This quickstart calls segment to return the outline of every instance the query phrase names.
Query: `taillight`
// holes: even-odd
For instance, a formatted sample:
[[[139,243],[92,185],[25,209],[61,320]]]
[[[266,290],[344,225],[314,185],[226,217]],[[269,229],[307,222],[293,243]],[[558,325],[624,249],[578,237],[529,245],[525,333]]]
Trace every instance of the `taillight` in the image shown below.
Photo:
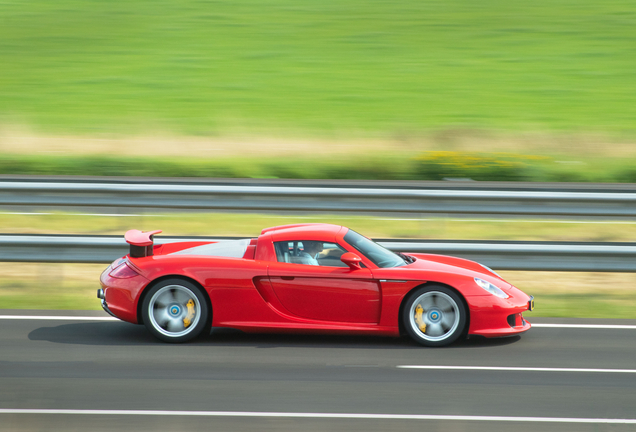
[[[124,263],[125,261],[126,263],[126,258],[120,258],[116,260],[111,264],[111,268],[114,269],[118,267]]]
[[[118,267],[112,270],[109,275],[110,276],[114,278],[129,278],[133,277],[138,276],[138,273],[132,268],[127,264],[123,265],[121,265]]]

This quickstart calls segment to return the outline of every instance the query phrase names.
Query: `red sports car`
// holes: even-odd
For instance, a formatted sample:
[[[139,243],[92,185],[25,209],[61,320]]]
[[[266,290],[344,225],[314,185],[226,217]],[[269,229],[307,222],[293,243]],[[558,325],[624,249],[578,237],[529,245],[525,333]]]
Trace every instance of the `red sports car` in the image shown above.
[[[159,339],[169,342],[185,342],[215,327],[229,327],[248,332],[305,332],[374,334],[397,336],[405,333],[423,346],[441,346],[450,344],[461,336],[479,335],[493,337],[516,335],[532,327],[521,314],[533,308],[533,298],[506,282],[489,268],[465,259],[431,254],[395,253],[346,227],[327,224],[296,224],[264,229],[258,238],[217,242],[181,242],[153,245],[153,236],[159,232],[128,231],[124,237],[130,245],[130,253],[112,263],[101,275],[102,288],[98,292],[103,308],[114,316],[131,323],[142,323]]]

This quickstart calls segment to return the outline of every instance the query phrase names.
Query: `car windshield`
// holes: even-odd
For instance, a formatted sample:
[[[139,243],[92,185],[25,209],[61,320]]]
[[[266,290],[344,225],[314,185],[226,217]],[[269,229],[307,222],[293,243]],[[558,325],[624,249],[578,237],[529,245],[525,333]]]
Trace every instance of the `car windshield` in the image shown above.
[[[344,237],[345,241],[354,248],[370,260],[376,265],[381,268],[396,267],[405,265],[406,261],[398,255],[354,231],[350,229]]]

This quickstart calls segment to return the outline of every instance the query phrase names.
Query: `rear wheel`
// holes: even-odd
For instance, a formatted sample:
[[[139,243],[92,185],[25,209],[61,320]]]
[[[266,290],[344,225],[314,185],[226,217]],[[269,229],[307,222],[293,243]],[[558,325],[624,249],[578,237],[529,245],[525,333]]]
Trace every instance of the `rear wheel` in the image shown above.
[[[407,332],[412,339],[424,346],[444,346],[452,343],[460,336],[466,324],[466,311],[463,303],[459,295],[449,288],[438,285],[433,285],[420,288],[412,293],[407,300],[404,308],[402,317],[404,326]]]
[[[200,335],[208,320],[209,312],[207,302],[199,287],[189,281],[178,279],[167,279],[153,286],[145,297],[142,306],[142,316],[144,324],[152,334],[163,341],[177,343],[184,342],[195,338]]]

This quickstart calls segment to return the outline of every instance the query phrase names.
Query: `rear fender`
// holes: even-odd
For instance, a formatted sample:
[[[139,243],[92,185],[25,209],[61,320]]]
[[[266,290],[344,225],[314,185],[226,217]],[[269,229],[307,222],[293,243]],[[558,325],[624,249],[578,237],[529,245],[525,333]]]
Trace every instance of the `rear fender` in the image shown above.
[[[181,279],[189,282],[194,284],[200,289],[203,294],[205,298],[210,312],[208,320],[209,322],[208,324],[211,326],[213,312],[210,298],[208,293],[201,284],[196,280],[187,276],[170,274],[162,276],[154,280],[146,285],[138,299],[137,306],[137,318],[139,324],[144,324],[143,321],[141,310],[145,297],[149,291],[155,284],[159,283],[164,280],[169,279]]]

